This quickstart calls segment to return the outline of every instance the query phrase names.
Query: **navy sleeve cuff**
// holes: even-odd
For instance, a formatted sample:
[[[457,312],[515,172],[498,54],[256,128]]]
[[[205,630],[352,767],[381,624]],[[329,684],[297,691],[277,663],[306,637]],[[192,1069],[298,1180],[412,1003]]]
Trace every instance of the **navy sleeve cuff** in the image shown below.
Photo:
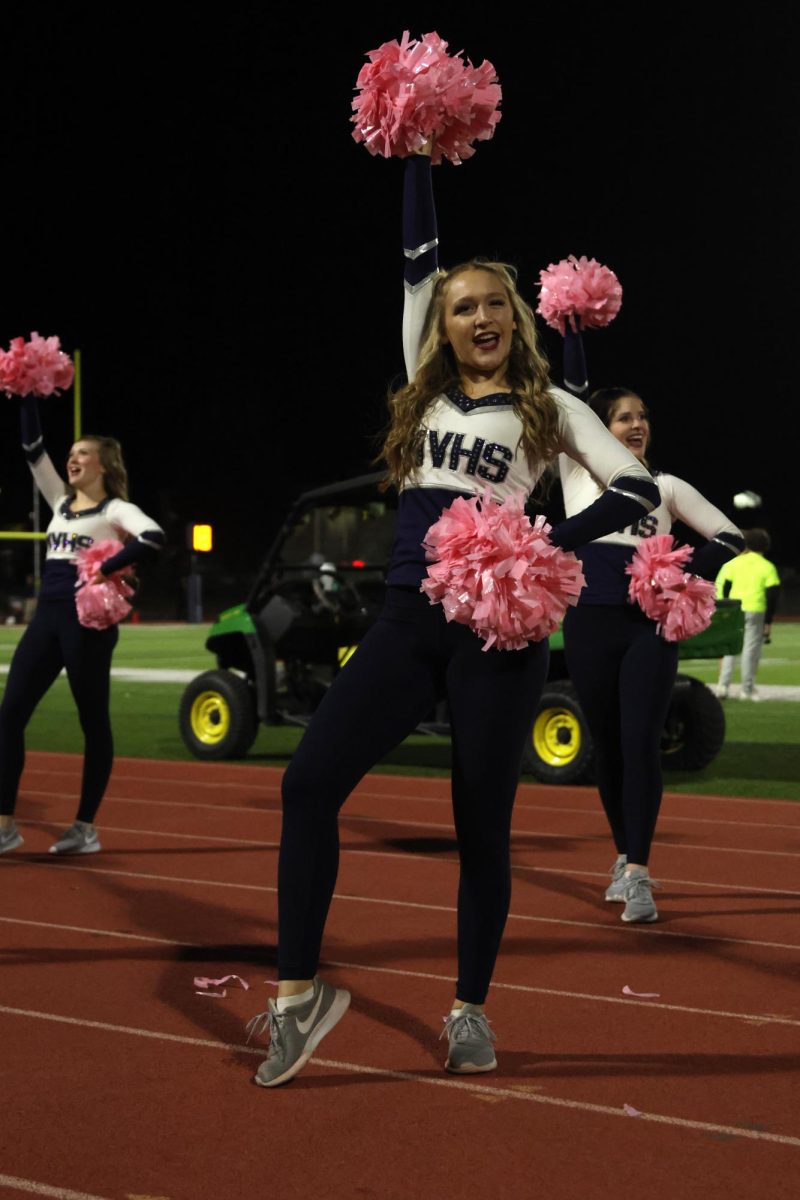
[[[103,562],[99,569],[102,574],[108,576],[128,566],[153,558],[161,548],[164,542],[164,534],[159,530],[148,530],[131,541],[119,552]]]

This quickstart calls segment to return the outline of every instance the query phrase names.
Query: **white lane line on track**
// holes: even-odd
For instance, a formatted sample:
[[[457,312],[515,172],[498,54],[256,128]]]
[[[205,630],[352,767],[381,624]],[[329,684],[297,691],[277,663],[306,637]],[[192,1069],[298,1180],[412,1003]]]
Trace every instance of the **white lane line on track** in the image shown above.
[[[581,928],[613,933],[623,936],[638,935],[796,951],[800,951],[800,945],[707,934],[698,934],[660,929],[651,924],[609,925],[593,922],[510,913],[508,920]],[[224,888],[270,894],[277,894],[277,888],[273,886],[172,876],[99,867],[78,861],[58,858],[54,862],[43,856],[44,861],[25,859],[9,859],[4,856],[0,861],[0,869],[13,866],[55,870],[81,870],[108,876],[216,888]],[[374,905],[453,914],[457,911],[455,906],[437,905],[410,901],[371,897],[335,892],[332,899]]]
[[[36,921],[28,919],[0,916],[0,922],[8,924],[78,933],[153,944],[182,948],[204,949],[202,944],[156,937],[149,935],[137,934],[64,924]],[[12,948],[6,948],[6,952],[14,953]]]
[[[632,1005],[700,1016],[728,1018],[761,1025],[767,1024],[800,1027],[800,1020],[771,1014],[759,1014],[735,1012],[613,996],[493,981],[490,986],[499,990],[554,997],[624,1005]],[[0,916],[0,923],[82,934],[183,948],[204,949],[201,944],[107,930]],[[344,969],[452,984],[452,975],[446,975],[331,960],[325,960],[321,965],[328,968]]]
[[[193,842],[215,842],[232,845],[244,845],[260,849],[271,849],[276,850],[280,847],[278,842],[270,842],[257,839],[235,838],[216,835],[172,832],[157,830],[111,826],[103,823],[102,831],[140,836],[161,837],[171,839],[187,840]],[[27,825],[45,827],[51,827],[54,823],[48,820],[34,819],[27,819],[20,823]],[[153,854],[159,851],[154,849]]]
[[[317,1066],[332,1070],[430,1086],[444,1087],[464,1093],[540,1104],[545,1106],[587,1112],[630,1120],[623,1108],[541,1095],[500,1086],[483,1085],[450,1078],[367,1066],[343,1061],[322,1059],[314,1056],[313,1061]],[[57,1022],[112,1033],[118,1033],[202,1048],[208,1048],[263,1056],[265,1052],[260,1048],[164,1033],[133,1027],[67,1017],[61,1015],[0,1005],[0,1014]],[[690,1129],[704,1133],[719,1133],[800,1148],[800,1138],[731,1126],[697,1121],[660,1114],[642,1112],[636,1119],[676,1128]]]
[[[195,843],[203,842],[250,846],[256,849],[277,851],[280,843],[252,839],[224,837],[220,835],[190,834],[147,829],[110,826],[104,823],[101,829],[111,833],[185,840]],[[399,851],[378,851],[356,848],[341,848],[339,853],[344,854],[404,860],[423,865],[433,865],[441,863],[458,866],[458,856],[439,853],[422,854]],[[736,891],[787,897],[800,896],[800,891],[784,888],[772,888],[741,884],[736,884],[668,878],[659,873],[659,882],[674,885],[728,890],[735,887]],[[551,874],[565,877],[580,876],[605,880],[609,873],[574,870],[562,870],[525,865],[512,861],[512,869],[516,872]],[[22,820],[21,825],[48,827],[54,822],[35,819]],[[115,853],[126,853],[121,848],[115,848]],[[516,850],[512,836],[512,853]]]
[[[260,794],[269,793],[280,795],[280,784],[231,780],[200,780],[188,774],[183,780],[172,776],[143,776],[136,773],[127,776],[120,767],[115,766],[112,786],[119,783],[149,783],[190,786],[213,789],[228,788],[255,791]],[[710,801],[717,803],[763,808],[767,805],[781,806],[794,813],[798,810],[797,802],[789,799],[733,796],[711,794],[670,792],[667,787],[666,794],[680,800]],[[370,792],[357,785],[352,794],[366,799],[427,800],[450,803],[449,797],[420,796],[414,793],[390,792]],[[69,767],[49,768],[32,765],[26,768],[27,775],[70,775],[80,779],[82,758],[75,754],[75,764]],[[252,771],[277,769],[269,766],[262,768],[250,764],[245,770]],[[521,781],[521,787],[532,788],[538,786],[534,782]],[[143,763],[161,762],[166,760],[142,759]],[[197,762],[186,763],[187,768],[198,767]],[[407,778],[403,776],[381,776],[401,780]],[[37,755],[46,756],[48,752],[36,751]],[[571,789],[565,786],[565,792],[569,793]]]
[[[49,1185],[36,1181],[3,1174],[0,1174],[0,1187],[4,1187],[31,1195],[49,1197],[53,1200],[106,1200],[106,1198],[86,1193]]]
[[[726,847],[680,843],[663,842],[656,838],[652,843],[653,849],[687,851],[698,851],[704,853],[721,853],[776,857],[800,858],[800,851],[761,850],[756,848]],[[403,828],[444,830],[453,835],[453,822],[430,822],[414,821],[401,818],[385,818],[353,813],[343,810],[340,816],[341,823],[353,822]],[[531,837],[550,840],[564,840],[580,842],[608,843],[608,835],[603,833],[591,834],[566,833],[514,828],[512,832],[512,839]],[[243,808],[246,813],[282,818],[280,809],[261,809]],[[217,805],[200,805],[187,803],[182,806],[195,809],[201,807],[212,809],[217,812],[241,811],[230,806],[221,808]],[[107,802],[139,804],[164,804],[159,801],[127,800],[107,796]],[[67,799],[62,793],[42,793],[26,792],[27,795],[43,795],[56,796]],[[31,820],[30,824],[52,825],[52,821]],[[157,831],[124,831],[129,832],[161,832]],[[164,836],[182,836],[165,834]]]
[[[772,1024],[800,1027],[800,1020],[770,1014],[748,1014],[667,1003],[572,991],[500,982],[493,980],[489,987],[500,990],[518,992],[568,999],[574,999],[613,1004],[641,1006],[677,1013],[734,1019],[759,1025]],[[452,985],[452,975],[439,975],[396,968],[374,967],[370,965],[330,960],[326,960],[322,965],[339,969],[361,970],[371,973],[397,975],[446,983]]]
[[[659,824],[666,822],[712,825],[800,832],[800,824],[781,824],[773,822],[758,822],[684,816],[662,812],[659,817]],[[124,803],[183,808],[221,810],[219,804],[190,801],[179,801],[107,795],[103,803]],[[588,809],[517,802],[513,812],[567,812],[574,815],[584,815],[605,822],[605,816],[599,804],[594,808]],[[452,806],[450,797],[434,797],[362,792],[356,789],[353,794],[354,798],[366,800],[411,801]],[[221,811],[246,813],[275,812],[280,810],[238,805],[224,805]],[[41,796],[64,799],[73,799],[62,792],[25,788],[24,793],[31,796]],[[279,791],[274,788],[260,790]],[[213,785],[218,789],[225,785]],[[143,780],[136,780],[140,786]],[[148,782],[169,782],[165,780]],[[760,804],[765,801],[753,801]]]

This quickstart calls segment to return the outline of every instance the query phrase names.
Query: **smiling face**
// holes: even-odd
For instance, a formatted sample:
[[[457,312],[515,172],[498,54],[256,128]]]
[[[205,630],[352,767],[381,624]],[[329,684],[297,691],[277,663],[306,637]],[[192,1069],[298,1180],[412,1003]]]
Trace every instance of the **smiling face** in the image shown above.
[[[450,343],[460,374],[465,381],[492,380],[502,386],[505,382],[505,369],[510,355],[513,331],[516,327],[512,305],[508,292],[496,275],[489,271],[478,269],[467,269],[450,280],[444,296],[443,340]]]
[[[626,395],[617,400],[611,412],[608,425],[609,431],[639,459],[644,460],[650,438],[650,424],[646,407],[638,396]]]
[[[76,491],[84,491],[103,481],[103,468],[100,460],[99,447],[97,443],[91,440],[79,440],[71,448],[67,461],[67,476],[70,487]]]

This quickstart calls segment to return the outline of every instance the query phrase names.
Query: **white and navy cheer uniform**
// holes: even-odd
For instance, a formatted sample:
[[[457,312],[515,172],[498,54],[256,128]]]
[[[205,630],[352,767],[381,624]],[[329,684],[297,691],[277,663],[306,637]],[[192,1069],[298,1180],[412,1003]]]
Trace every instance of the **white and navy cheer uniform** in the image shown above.
[[[708,540],[694,552],[687,569],[713,580],[722,564],[737,553],[744,542],[739,530],[693,486],[672,474],[656,474],[661,500],[649,514],[576,548],[587,581],[576,608],[567,613],[564,624],[566,663],[592,734],[599,792],[618,852],[637,864],[647,865],[662,795],[660,743],[677,669],[678,647],[657,635],[656,624],[628,599],[629,576],[624,571],[643,539],[670,532],[677,519]],[[563,455],[558,460],[567,519],[574,518],[596,501],[600,487],[590,471]],[[589,394],[581,336],[568,331],[565,341],[564,381],[580,395]]]
[[[431,606],[418,589],[427,569],[422,542],[429,528],[456,496],[473,496],[488,484],[500,500],[522,490],[529,495],[546,464],[528,462],[520,446],[522,427],[511,395],[502,392],[472,401],[456,386],[434,400],[425,415],[418,472],[402,486],[385,609],[326,695],[284,777],[282,837],[279,864],[279,976],[283,979],[312,978],[317,969],[324,926],[338,867],[337,812],[361,777],[422,721],[440,697],[447,697],[452,729],[452,795],[460,862],[458,901],[458,998],[468,1002],[484,1002],[507,914],[510,895],[510,821],[522,752],[547,671],[548,643],[531,644],[523,651],[483,651],[483,642],[467,626],[447,622],[440,605]],[[658,501],[657,489],[646,469],[608,433],[596,416],[562,390],[554,389],[562,447],[596,473],[610,489],[576,521],[565,521],[553,535],[566,548],[646,515]],[[412,378],[437,266],[437,241],[429,158],[407,159],[404,184],[405,304],[403,330],[407,370]]]
[[[110,663],[119,632],[116,625],[100,631],[81,626],[76,610],[77,559],[80,551],[102,541],[130,539],[121,551],[104,561],[100,569],[104,575],[149,558],[163,545],[164,535],[158,525],[133,503],[109,497],[90,509],[72,513],[68,490],[45,451],[35,401],[27,398],[22,407],[22,441],[36,484],[54,513],[47,530],[47,549],[36,611],[13,656],[0,711],[0,814],[13,814],[24,761],[24,731],[36,706],[64,667],[77,707],[85,742],[84,770],[77,819],[92,823],[101,802],[113,762],[113,743],[109,712]]]

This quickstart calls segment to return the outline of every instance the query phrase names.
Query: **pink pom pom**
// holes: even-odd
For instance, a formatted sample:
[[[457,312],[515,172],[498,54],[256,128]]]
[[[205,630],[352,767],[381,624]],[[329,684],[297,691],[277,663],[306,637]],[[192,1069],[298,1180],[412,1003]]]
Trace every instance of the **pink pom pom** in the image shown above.
[[[8,351],[0,350],[0,388],[8,395],[24,396],[30,394],[40,397],[58,394],[72,383],[74,375],[74,367],[68,355],[60,349],[60,339],[56,336],[45,338],[33,331],[27,343],[23,337],[13,338]]]
[[[540,272],[540,300],[537,310],[549,325],[564,335],[566,320],[576,330],[576,318],[580,319],[582,328],[596,328],[606,326],[615,318],[621,307],[622,289],[617,277],[611,269],[585,256],[578,259],[572,255],[556,264],[550,264],[547,269]]]
[[[127,598],[134,594],[134,590],[127,582],[122,571],[113,572],[104,582],[98,583],[93,582],[102,563],[123,549],[122,543],[111,539],[96,543],[79,553],[77,562],[78,580],[82,585],[76,595],[76,606],[80,623],[89,628],[104,629],[122,620],[132,610]]]
[[[423,544],[431,564],[421,589],[432,603],[442,603],[447,620],[466,624],[486,642],[484,649],[523,649],[529,642],[543,640],[558,628],[567,606],[575,604],[585,581],[577,557],[553,545],[548,538],[550,527],[540,515],[532,525],[524,511],[524,493],[514,495],[501,504],[494,500],[488,487],[482,497],[457,498],[428,531]]]
[[[716,605],[714,584],[684,571],[683,566],[692,553],[692,547],[676,545],[671,534],[663,534],[642,541],[626,571],[631,577],[628,596],[642,608],[646,615],[658,623],[658,632],[668,641],[682,641],[706,629],[710,624]]]
[[[478,68],[456,55],[447,55],[447,43],[434,32],[426,34],[418,41],[411,40],[406,30],[400,42],[393,40],[368,53],[369,62],[363,66],[357,78],[356,89],[359,93],[353,101],[354,140],[363,142],[372,155],[405,157],[418,152],[428,139],[435,136],[431,161],[437,165],[444,156],[456,165],[474,154],[473,142],[491,138],[502,114],[497,111],[502,94],[494,68],[487,60]]]

